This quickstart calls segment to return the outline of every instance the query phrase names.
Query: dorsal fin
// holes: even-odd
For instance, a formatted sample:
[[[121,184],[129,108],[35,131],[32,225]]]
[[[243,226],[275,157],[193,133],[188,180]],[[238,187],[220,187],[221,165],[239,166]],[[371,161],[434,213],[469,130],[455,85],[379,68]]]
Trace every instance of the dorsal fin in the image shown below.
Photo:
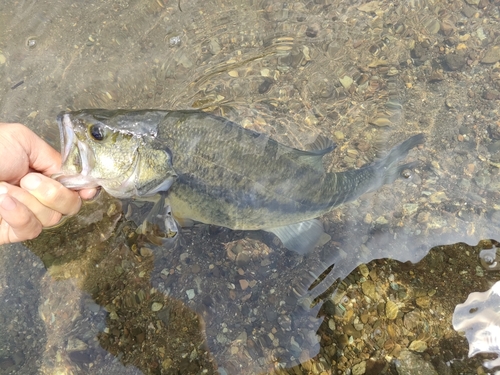
[[[326,154],[330,152],[336,147],[335,143],[325,136],[319,135],[315,140],[315,141],[305,146],[306,150],[302,150],[294,149],[294,155],[298,161],[302,163],[308,164],[316,169],[321,172],[325,172],[322,163],[322,157]]]
[[[313,142],[305,146],[305,150],[319,154],[322,156],[334,150],[336,146],[336,145],[332,140],[327,137],[320,134],[317,137]]]

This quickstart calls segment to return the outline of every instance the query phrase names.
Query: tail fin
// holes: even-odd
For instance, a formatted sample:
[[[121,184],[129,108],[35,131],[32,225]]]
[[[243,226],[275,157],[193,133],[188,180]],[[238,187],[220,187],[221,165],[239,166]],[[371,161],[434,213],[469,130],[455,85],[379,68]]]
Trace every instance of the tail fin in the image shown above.
[[[400,175],[403,170],[415,167],[418,163],[413,162],[401,165],[397,165],[399,161],[405,158],[410,150],[420,144],[424,143],[425,139],[424,135],[421,133],[411,137],[405,141],[393,147],[387,155],[373,164],[373,166],[377,171],[377,175],[382,176],[381,185],[393,183]]]

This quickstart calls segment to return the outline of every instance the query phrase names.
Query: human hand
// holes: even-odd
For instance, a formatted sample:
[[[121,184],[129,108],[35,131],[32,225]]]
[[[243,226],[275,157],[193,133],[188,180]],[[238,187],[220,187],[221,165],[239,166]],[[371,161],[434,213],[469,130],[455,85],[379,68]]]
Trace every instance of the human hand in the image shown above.
[[[61,155],[33,132],[23,125],[0,123],[0,244],[23,241],[38,236],[43,228],[57,224],[63,215],[71,215],[77,213],[81,206],[81,198],[90,200],[95,194],[97,189],[85,189],[78,192],[70,190],[48,176],[60,171],[61,165]]]

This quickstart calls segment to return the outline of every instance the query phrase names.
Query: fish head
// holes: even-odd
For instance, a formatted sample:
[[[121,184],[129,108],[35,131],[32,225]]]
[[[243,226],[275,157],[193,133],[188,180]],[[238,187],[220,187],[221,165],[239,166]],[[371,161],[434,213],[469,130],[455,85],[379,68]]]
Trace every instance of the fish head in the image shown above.
[[[127,128],[123,129],[106,121],[107,115],[107,110],[87,110],[76,112],[63,112],[58,117],[58,123],[61,137],[62,165],[61,172],[53,177],[68,188],[77,189],[101,186],[112,195],[121,198],[133,196],[136,190],[135,183],[140,156],[137,151],[144,141],[145,134],[134,132]]]

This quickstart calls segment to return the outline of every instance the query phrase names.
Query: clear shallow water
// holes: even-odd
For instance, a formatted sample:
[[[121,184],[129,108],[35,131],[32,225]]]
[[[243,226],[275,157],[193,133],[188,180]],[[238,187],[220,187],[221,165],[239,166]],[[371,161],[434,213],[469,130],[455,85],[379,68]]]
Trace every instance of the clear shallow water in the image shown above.
[[[374,2],[317,1],[288,3],[274,1],[238,2],[210,1],[179,4],[157,0],[89,3],[8,1],[0,5],[0,119],[25,123],[58,148],[58,136],[55,117],[60,110],[88,108],[205,108],[298,148],[310,142],[320,133],[334,139],[339,146],[324,162],[332,171],[361,166],[377,155],[376,140],[384,139],[383,150],[417,132],[426,133],[427,143],[407,158],[422,162],[409,179],[404,179],[329,213],[322,219],[333,240],[304,259],[285,250],[268,235],[199,228],[186,232],[177,248],[141,254],[142,238],[127,241],[140,246],[134,252],[123,246],[127,223],[114,228],[116,203],[103,198],[102,207],[92,206],[74,227],[57,230],[27,246],[7,246],[2,253],[1,290],[4,300],[0,315],[7,324],[0,352],[5,373],[69,372],[91,373],[90,366],[104,373],[180,371],[184,373],[213,372],[217,362],[227,373],[258,373],[276,366],[291,366],[315,356],[320,348],[315,334],[322,320],[315,318],[321,303],[312,308],[309,302],[322,294],[337,279],[343,279],[360,264],[382,257],[417,262],[434,246],[497,238],[498,218],[499,89],[497,52],[498,8],[492,3],[475,5],[460,1]],[[309,291],[313,281],[334,263],[332,273]],[[73,312],[61,313],[63,304],[80,307]],[[460,262],[451,263],[454,273],[464,272]],[[473,255],[468,266],[473,269],[481,263]],[[74,337],[79,340],[76,349],[67,346]],[[139,368],[121,369],[121,363],[134,364]],[[153,311],[153,301],[162,304],[160,311]],[[50,267],[48,275],[36,254]],[[384,300],[401,301],[389,294]],[[103,218],[112,220],[91,226]],[[466,250],[457,249],[457,259]],[[496,279],[492,272],[485,279]]]

